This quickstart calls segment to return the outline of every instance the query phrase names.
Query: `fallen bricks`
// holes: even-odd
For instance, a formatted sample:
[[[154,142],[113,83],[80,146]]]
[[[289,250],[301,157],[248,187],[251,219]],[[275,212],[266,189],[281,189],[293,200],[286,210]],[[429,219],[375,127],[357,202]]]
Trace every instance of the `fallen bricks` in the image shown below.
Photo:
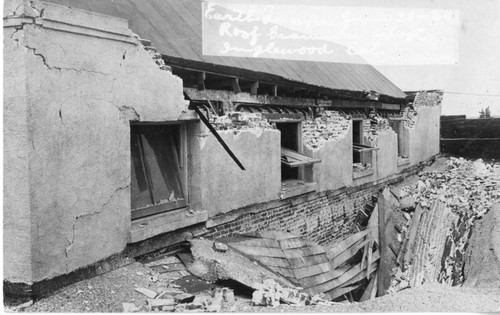
[[[494,202],[499,200],[500,192],[500,165],[496,165],[485,163],[481,160],[469,161],[462,158],[441,159],[418,174],[419,178],[415,184],[404,186],[399,185],[398,189],[390,189],[399,202],[399,209],[403,210],[407,222],[398,233],[398,239],[402,245],[397,257],[397,267],[393,271],[393,275],[389,292],[394,292],[419,283],[425,280],[429,281],[434,280],[451,285],[461,285],[465,280],[463,275],[465,255],[475,222],[486,214]],[[430,266],[437,270],[437,275],[429,271],[429,262],[421,250],[427,251],[434,247],[435,254],[442,256],[436,267]],[[427,249],[415,244],[418,238],[427,237],[426,242],[432,241],[437,243],[424,245]],[[438,223],[449,231],[442,233],[436,233],[433,237],[430,229],[438,227]],[[451,213],[451,223],[445,228],[446,213]],[[442,240],[439,234],[443,234],[446,239]]]
[[[271,279],[266,279],[263,284],[257,284],[253,285],[258,288],[252,293],[252,304],[256,306],[269,306],[276,307],[281,304],[285,304],[297,306],[312,305],[333,305],[337,303],[324,300],[320,295],[311,296],[301,291],[300,288],[285,288]]]

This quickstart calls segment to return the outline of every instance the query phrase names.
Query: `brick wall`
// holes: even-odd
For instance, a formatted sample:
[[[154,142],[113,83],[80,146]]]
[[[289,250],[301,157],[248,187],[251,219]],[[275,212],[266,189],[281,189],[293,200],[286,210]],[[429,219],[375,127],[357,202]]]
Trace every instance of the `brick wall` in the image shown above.
[[[356,225],[356,218],[358,213],[371,200],[371,196],[390,182],[383,181],[375,185],[371,183],[358,187],[318,193],[314,192],[269,203],[254,205],[236,210],[239,214],[232,216],[229,222],[217,224],[217,220],[222,223],[226,214],[214,219],[214,225],[202,236],[210,238],[221,238],[231,236],[235,234],[267,230],[281,230],[302,235],[323,245],[327,245],[335,241],[340,240],[358,231]],[[400,181],[404,175],[399,174],[401,178],[395,177],[391,181]]]

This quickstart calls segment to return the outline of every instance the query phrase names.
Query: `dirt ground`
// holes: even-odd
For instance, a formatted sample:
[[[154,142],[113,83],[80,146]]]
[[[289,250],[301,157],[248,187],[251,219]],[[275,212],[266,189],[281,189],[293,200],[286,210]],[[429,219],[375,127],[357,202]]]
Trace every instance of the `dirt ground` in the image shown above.
[[[317,312],[459,312],[500,312],[500,289],[478,289],[428,284],[415,289],[408,289],[370,301],[359,303],[342,302],[329,306],[296,306],[282,305],[275,307],[252,306],[250,297],[236,296],[236,301],[223,304],[221,312],[300,312],[304,313]],[[147,297],[135,291],[134,287],[142,287],[154,290],[161,288],[175,290],[182,290],[182,288],[176,288],[166,279],[152,279],[151,270],[140,263],[135,263],[91,279],[85,280],[62,289],[47,298],[37,301],[32,305],[24,309],[24,312],[123,312],[122,303],[135,303],[140,312],[148,312],[146,304]],[[204,291],[195,294],[208,296],[209,292],[205,286]],[[4,310],[9,311],[9,307]]]
[[[134,303],[140,313],[148,312],[147,297],[134,289],[145,288],[158,292],[169,291],[173,295],[183,292],[187,292],[195,294],[197,298],[210,297],[210,290],[217,285],[198,279],[191,275],[176,280],[167,274],[161,274],[141,263],[137,262],[105,274],[70,285],[24,308],[5,306],[3,311],[42,312],[62,312],[66,313],[75,312],[81,313],[92,312],[124,312],[123,303]],[[253,306],[249,295],[238,295],[235,289],[236,299],[232,302],[226,302],[222,304],[221,312],[258,312],[285,313],[340,312],[344,313],[353,312],[470,312],[476,313],[485,312],[500,312],[500,288],[488,289],[465,287],[452,287],[445,285],[428,283],[416,288],[410,288],[366,302],[358,303],[343,302],[330,305],[301,306],[281,305],[274,307]],[[496,167],[495,172],[500,176],[500,168]],[[175,311],[186,311],[181,308]]]

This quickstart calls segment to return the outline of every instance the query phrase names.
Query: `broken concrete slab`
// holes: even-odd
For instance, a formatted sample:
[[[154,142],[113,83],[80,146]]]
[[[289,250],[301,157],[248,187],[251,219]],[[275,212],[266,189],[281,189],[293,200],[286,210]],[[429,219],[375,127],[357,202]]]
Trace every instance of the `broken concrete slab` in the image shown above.
[[[150,310],[163,310],[163,307],[166,306],[175,306],[176,303],[175,303],[174,299],[147,299],[147,303],[149,311]],[[167,307],[167,309],[171,309],[169,308]]]
[[[407,209],[412,208],[414,209],[417,202],[416,197],[414,196],[407,196],[401,199],[400,200],[400,208],[403,210]]]
[[[157,293],[156,292],[149,289],[138,287],[139,288],[135,288],[135,292],[136,291],[142,294],[151,299],[154,299],[157,295]]]
[[[134,304],[136,303],[122,303],[123,311],[123,312],[128,313],[139,312],[141,309]]]
[[[183,293],[181,294],[177,294],[179,295],[174,296],[175,301],[178,303],[190,303],[194,300],[195,296],[192,294],[187,293]]]
[[[190,240],[192,254],[195,261],[193,265],[198,264],[198,270],[200,275],[204,277],[207,281],[211,281],[231,279],[251,288],[255,288],[255,284],[260,283],[267,279],[273,279],[284,286],[291,287],[295,287],[295,285],[285,278],[253,262],[248,258],[231,249],[223,253],[213,250],[213,241],[201,239]],[[191,267],[190,272],[193,272]]]
[[[214,246],[213,244],[215,250],[220,252],[224,252],[228,250],[228,246],[226,244],[219,242],[214,242]]]

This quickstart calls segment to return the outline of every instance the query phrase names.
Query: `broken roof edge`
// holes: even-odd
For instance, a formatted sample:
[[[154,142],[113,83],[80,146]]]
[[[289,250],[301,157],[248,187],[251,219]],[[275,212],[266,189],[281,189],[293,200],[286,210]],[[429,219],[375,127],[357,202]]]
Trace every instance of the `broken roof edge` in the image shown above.
[[[182,68],[194,71],[205,72],[209,72],[214,74],[239,77],[243,79],[259,81],[263,83],[290,86],[314,91],[342,99],[355,100],[367,100],[366,95],[368,91],[364,91],[341,89],[336,89],[328,87],[316,85],[300,81],[290,79],[274,74],[247,69],[192,60],[171,56],[160,52],[166,64],[175,67]],[[394,96],[380,93],[378,101],[388,103],[403,104],[407,104],[407,97],[403,96],[399,98]]]

